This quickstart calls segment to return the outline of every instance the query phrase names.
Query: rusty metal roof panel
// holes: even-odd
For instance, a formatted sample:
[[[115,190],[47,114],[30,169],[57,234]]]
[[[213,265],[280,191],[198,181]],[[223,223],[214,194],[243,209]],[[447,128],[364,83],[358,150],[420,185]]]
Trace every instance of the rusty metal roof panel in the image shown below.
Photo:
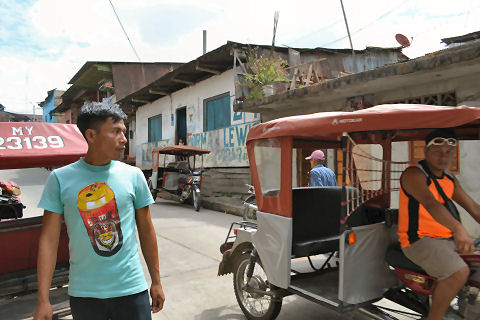
[[[221,73],[233,67],[233,62],[231,54],[233,43],[228,43],[196,59],[184,64],[172,71],[155,80],[146,86],[122,98],[117,100],[121,104],[128,104],[141,105],[156,100],[160,97],[182,89],[190,85],[208,78],[215,74],[202,69],[208,69],[211,71]]]
[[[115,92],[117,100],[121,100],[126,96],[142,88],[178,67],[183,63],[166,63],[146,64],[114,63],[112,65],[112,69]]]
[[[134,64],[143,65],[168,64],[174,64],[179,65],[183,63],[173,62],[136,62],[114,61],[87,61],[77,72],[68,83],[69,84],[73,84],[86,72],[94,66],[98,66],[99,67],[99,71],[107,71],[111,72],[111,68],[109,71],[110,66],[113,64],[123,64],[136,65]],[[107,69],[103,68],[107,65]]]

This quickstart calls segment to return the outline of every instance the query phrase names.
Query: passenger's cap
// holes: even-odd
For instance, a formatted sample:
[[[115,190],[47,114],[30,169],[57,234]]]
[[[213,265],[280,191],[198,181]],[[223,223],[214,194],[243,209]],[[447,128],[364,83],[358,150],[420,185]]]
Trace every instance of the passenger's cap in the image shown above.
[[[314,150],[310,156],[305,158],[306,160],[315,159],[319,160],[323,160],[325,159],[324,152],[321,150]]]

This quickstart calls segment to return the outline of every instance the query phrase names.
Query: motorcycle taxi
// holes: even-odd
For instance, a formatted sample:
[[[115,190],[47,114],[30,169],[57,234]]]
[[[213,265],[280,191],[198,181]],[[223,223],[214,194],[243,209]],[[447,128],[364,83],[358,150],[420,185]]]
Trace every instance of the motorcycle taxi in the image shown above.
[[[328,112],[277,119],[253,127],[247,137],[247,147],[257,206],[256,221],[249,219],[233,223],[220,250],[223,255],[217,275],[233,274],[233,289],[240,308],[249,320],[275,319],[279,313],[285,296],[295,294],[341,313],[358,312],[375,319],[397,319],[399,315],[418,319],[428,314],[429,298],[437,281],[404,256],[399,248],[396,234],[401,173],[412,163],[403,157],[408,154],[409,141],[422,141],[433,128],[454,128],[460,140],[480,140],[480,109],[467,107],[447,107],[420,105],[381,105],[354,112]],[[302,150],[322,149],[336,159],[338,187],[303,187],[300,182]],[[468,320],[479,319],[480,257],[479,238],[475,242],[477,249],[474,253],[461,255],[471,270],[471,275],[451,311]],[[395,303],[393,309],[377,302],[385,298]],[[304,269],[307,259],[311,268]]]
[[[191,146],[181,145],[174,145],[161,148],[154,148],[152,152],[152,174],[148,181],[148,185],[154,199],[156,199],[158,193],[165,192],[175,195],[181,203],[191,199],[193,203],[195,211],[199,211],[201,204],[201,197],[200,192],[203,168],[203,156],[211,151]],[[201,164],[200,169],[196,167],[197,156],[201,157]],[[159,167],[160,154],[164,155],[163,167]],[[167,164],[167,156],[174,156],[176,161],[172,161]]]
[[[11,181],[0,181],[0,219],[19,218],[23,217],[23,210],[25,207],[21,202],[19,197],[21,194],[20,188],[15,182]]]
[[[69,124],[26,122],[19,123],[9,122],[0,123],[0,170],[62,166],[74,162],[87,152],[87,144],[77,127]],[[38,253],[38,245],[42,224],[42,216],[23,218],[23,212],[24,206],[16,197],[18,186],[14,183],[7,182],[3,185],[7,189],[0,199],[0,255],[0,298],[22,295],[37,290],[36,270]],[[68,239],[65,223],[62,223],[56,265],[52,281],[52,288],[58,287],[68,283],[69,262]]]

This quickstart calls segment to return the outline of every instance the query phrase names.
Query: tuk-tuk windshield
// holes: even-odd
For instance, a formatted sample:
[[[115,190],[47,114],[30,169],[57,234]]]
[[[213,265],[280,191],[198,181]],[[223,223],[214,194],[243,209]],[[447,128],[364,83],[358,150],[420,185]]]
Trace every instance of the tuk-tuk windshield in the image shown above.
[[[267,196],[276,196],[279,194],[281,181],[281,149],[280,142],[276,139],[268,139],[266,140],[261,140],[255,143],[254,151],[255,157],[255,161],[259,178],[261,184],[260,188],[263,194]]]

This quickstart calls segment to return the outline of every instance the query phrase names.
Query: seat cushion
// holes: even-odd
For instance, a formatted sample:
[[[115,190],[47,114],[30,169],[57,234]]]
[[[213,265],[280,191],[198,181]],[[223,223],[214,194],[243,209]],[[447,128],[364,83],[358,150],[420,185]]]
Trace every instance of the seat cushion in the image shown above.
[[[314,255],[326,253],[339,250],[339,242],[340,236],[333,236],[329,237],[325,237],[316,239],[305,239],[294,242],[292,246],[292,254],[297,257],[313,256]]]
[[[401,249],[400,245],[397,243],[392,245],[388,248],[386,256],[386,260],[392,267],[406,269],[414,272],[427,274],[420,266],[419,266],[414,263],[406,257]]]

